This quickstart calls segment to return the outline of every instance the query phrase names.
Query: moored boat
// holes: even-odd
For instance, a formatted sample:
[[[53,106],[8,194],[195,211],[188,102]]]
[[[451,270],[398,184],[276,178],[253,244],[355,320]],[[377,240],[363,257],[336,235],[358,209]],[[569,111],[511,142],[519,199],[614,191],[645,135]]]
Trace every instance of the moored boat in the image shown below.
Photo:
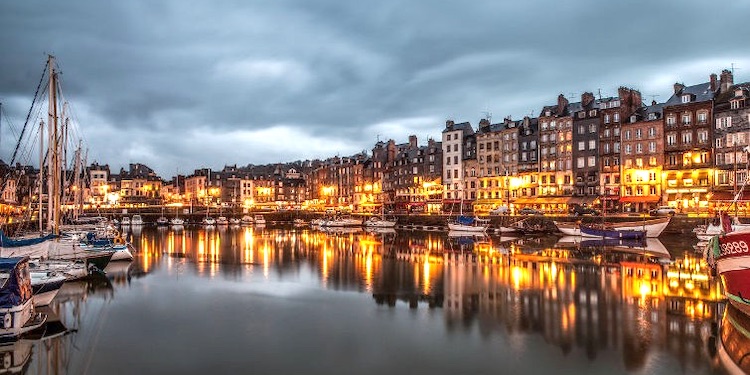
[[[29,257],[15,257],[13,258],[0,258],[0,317],[3,321],[0,325],[0,340],[13,340],[25,333],[40,327],[45,323],[47,315],[35,313],[33,302],[33,293],[28,265]]]
[[[644,230],[647,238],[654,238],[659,237],[670,221],[672,217],[664,217],[662,218],[621,222],[614,222],[608,223],[614,230]],[[562,234],[568,236],[579,236],[584,235],[581,231],[578,222],[570,222],[552,221]]]
[[[489,226],[489,219],[481,219],[476,217],[462,216],[458,216],[455,221],[449,221],[448,224],[449,231],[468,232],[486,232]]]
[[[716,270],[722,281],[724,292],[729,302],[744,313],[750,315],[750,267],[747,266],[750,262],[750,228],[737,231],[732,231],[731,220],[727,214],[723,212],[721,222],[725,233],[712,237],[705,249],[705,256],[709,265]]]
[[[364,224],[366,227],[389,228],[393,228],[396,224],[396,220],[388,220],[382,217],[377,216],[373,216],[366,220]]]
[[[716,354],[727,373],[732,374],[746,374],[750,373],[750,361],[747,360],[747,354],[750,353],[750,317],[743,313],[738,309],[731,305],[725,309],[718,333],[718,337],[713,337],[716,341]]]
[[[163,216],[159,216],[161,217],[157,218],[156,223],[159,226],[165,226],[169,224],[169,220],[165,217]]]
[[[142,216],[138,214],[134,214],[130,221],[131,226],[134,226],[143,225],[144,223]]]
[[[647,238],[645,230],[629,229],[616,229],[611,227],[580,224],[579,229],[582,236],[589,237],[607,238],[616,239],[631,239],[638,240]]]
[[[266,223],[266,221],[263,215],[262,215],[259,214],[254,216],[253,221],[255,225],[265,225]]]
[[[219,216],[216,220],[216,224],[219,225],[228,225],[229,223],[229,222],[227,218],[223,216]]]
[[[31,283],[33,294],[33,303],[35,307],[46,306],[50,304],[59,291],[60,288],[67,279],[64,275],[48,271],[30,271]]]
[[[245,215],[240,219],[241,225],[253,225],[254,221],[253,217],[248,215]]]

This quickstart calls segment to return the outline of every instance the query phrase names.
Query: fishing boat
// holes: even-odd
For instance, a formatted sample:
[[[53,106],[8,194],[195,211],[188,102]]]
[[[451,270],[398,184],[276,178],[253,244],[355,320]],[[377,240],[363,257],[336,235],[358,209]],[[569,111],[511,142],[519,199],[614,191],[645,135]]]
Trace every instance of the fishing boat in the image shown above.
[[[698,239],[702,241],[707,241],[718,234],[722,233],[722,226],[718,218],[705,225],[703,225],[696,228],[693,231]],[[744,230],[750,228],[750,224],[741,223],[737,217],[734,217],[731,223],[732,231],[739,231]]]
[[[622,231],[629,230],[640,230],[645,231],[647,238],[657,238],[669,224],[671,217],[667,216],[662,218],[643,220],[620,222],[614,222],[608,223],[613,229]],[[562,234],[568,236],[580,236],[584,235],[580,229],[580,223],[576,222],[570,222],[552,221]]]
[[[750,267],[747,266],[750,262],[750,228],[744,228],[734,232],[731,223],[731,219],[726,212],[722,212],[720,218],[724,233],[711,238],[703,253],[708,263],[720,275],[724,288],[724,292],[729,302],[744,313],[750,315]]]
[[[33,304],[33,293],[28,265],[29,257],[15,257],[13,258],[0,258],[0,317],[2,317],[2,324],[0,328],[0,340],[15,340],[25,333],[41,327],[46,321],[47,315],[36,313]]]
[[[646,230],[630,229],[617,229],[607,226],[583,224],[579,224],[579,229],[582,236],[589,237],[609,238],[616,239],[631,239],[638,240],[646,238]]]

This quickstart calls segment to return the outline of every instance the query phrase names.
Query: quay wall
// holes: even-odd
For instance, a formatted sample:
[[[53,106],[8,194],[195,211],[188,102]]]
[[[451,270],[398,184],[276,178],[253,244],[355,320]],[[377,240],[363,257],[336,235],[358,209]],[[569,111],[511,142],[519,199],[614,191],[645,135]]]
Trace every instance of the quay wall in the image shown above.
[[[556,231],[552,220],[569,222],[580,221],[584,223],[593,223],[605,221],[612,222],[631,221],[641,219],[645,220],[653,218],[649,216],[637,216],[619,215],[609,216],[605,218],[588,216],[579,217],[565,216],[525,216],[501,215],[499,216],[486,216],[490,221],[490,228],[497,228],[501,226],[509,226],[519,220],[526,220],[527,224],[543,228],[551,233]],[[323,213],[303,211],[284,211],[254,212],[244,213],[239,210],[224,210],[220,214],[219,210],[212,209],[208,212],[212,217],[222,216],[239,218],[245,215],[263,214],[269,223],[278,222],[276,223],[290,222],[297,218],[307,221],[328,216]],[[414,214],[393,215],[398,219],[398,227],[417,229],[427,227],[437,230],[447,230],[446,223],[449,218],[456,215]],[[122,209],[106,211],[89,212],[85,216],[103,216],[120,220],[124,216],[141,215],[146,223],[154,223],[159,216],[173,217],[178,213],[172,208],[163,209],[159,208],[130,208],[125,213]],[[695,217],[677,214],[673,218],[663,234],[691,234],[695,227],[707,223],[709,219],[704,217]],[[186,220],[187,224],[199,223],[206,215],[205,209],[195,209],[192,213],[186,214],[181,212],[179,216]],[[365,220],[372,215],[355,214],[351,215]],[[749,217],[741,221],[750,221]]]

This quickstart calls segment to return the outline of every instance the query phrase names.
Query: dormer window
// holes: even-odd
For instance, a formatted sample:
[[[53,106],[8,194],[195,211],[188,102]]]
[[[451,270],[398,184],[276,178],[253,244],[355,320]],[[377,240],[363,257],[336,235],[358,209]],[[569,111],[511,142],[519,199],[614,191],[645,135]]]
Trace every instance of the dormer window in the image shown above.
[[[635,123],[636,121],[636,115],[632,115],[631,117],[630,115],[630,123]]]
[[[648,119],[651,120],[655,120],[656,118],[656,113],[649,113],[648,115]]]
[[[546,110],[545,112],[545,116],[551,116],[551,112],[550,110]]]
[[[737,89],[736,91],[735,89],[735,94],[733,95],[737,98],[738,97],[742,97],[743,95],[743,90],[741,89]]]
[[[682,98],[681,96],[682,103],[687,103],[691,102],[691,95],[687,94],[686,95],[682,95]]]
[[[595,110],[590,110],[589,112],[589,116],[593,116],[592,117],[597,115],[597,111]]]
[[[738,109],[742,107],[742,100],[732,100],[731,102],[730,100],[730,105],[731,109]]]

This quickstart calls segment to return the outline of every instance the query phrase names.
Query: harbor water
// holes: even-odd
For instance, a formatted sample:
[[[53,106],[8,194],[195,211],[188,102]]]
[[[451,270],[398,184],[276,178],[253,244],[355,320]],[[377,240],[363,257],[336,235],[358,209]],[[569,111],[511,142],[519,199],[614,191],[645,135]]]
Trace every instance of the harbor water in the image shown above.
[[[718,279],[712,277],[695,247],[697,240],[666,237],[642,245],[602,243],[552,236],[530,237],[471,237],[443,232],[338,230],[328,231],[288,225],[261,227],[136,227],[127,232],[135,248],[133,262],[111,262],[105,276],[66,284],[46,311],[68,331],[43,340],[23,340],[0,347],[6,371],[44,374],[482,374],[726,374],[726,361],[742,357],[743,340],[721,347],[722,318],[726,310]],[[732,328],[731,333],[742,332],[742,326]]]

